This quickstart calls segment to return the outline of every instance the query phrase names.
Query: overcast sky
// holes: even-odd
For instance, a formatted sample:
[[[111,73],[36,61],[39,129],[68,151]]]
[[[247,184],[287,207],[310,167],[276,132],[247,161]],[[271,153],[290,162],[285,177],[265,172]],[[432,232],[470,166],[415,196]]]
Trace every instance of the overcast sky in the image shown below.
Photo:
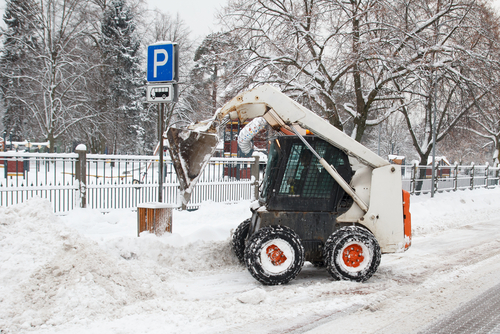
[[[180,16],[189,27],[192,33],[192,38],[202,38],[211,32],[218,31],[214,17],[215,12],[226,4],[228,0],[186,0],[180,1],[166,0],[147,0],[151,9],[158,8],[163,12],[167,12],[174,16],[178,12]],[[493,0],[493,6],[497,8],[500,12],[500,0]]]
[[[193,39],[198,37],[202,38],[210,32],[217,31],[215,24],[214,15],[217,9],[219,9],[226,4],[227,0],[161,0],[147,0],[150,9],[153,10],[156,8],[160,9],[163,13],[170,13],[173,17],[178,13],[183,20],[190,29],[192,34]],[[0,0],[0,25],[3,26],[3,15],[5,7],[5,0]]]
[[[166,13],[170,13],[173,17],[177,12],[190,29],[192,33],[192,38],[202,38],[209,33],[215,31],[219,31],[215,23],[214,16],[217,10],[227,3],[227,0],[147,0],[151,10],[157,8]],[[0,0],[0,10],[2,15],[5,7],[5,0]],[[500,12],[500,0],[493,0],[494,5]],[[2,25],[4,21],[0,19]]]
[[[214,17],[215,12],[226,4],[228,0],[185,0],[181,1],[177,0],[147,0],[149,4],[150,9],[158,8],[163,12],[167,12],[174,16],[178,12],[180,16],[189,27],[192,33],[192,38],[202,38],[211,32],[218,31]],[[493,0],[493,6],[497,8],[500,12],[500,0]]]
[[[192,33],[192,38],[202,37],[202,38],[211,32],[218,31],[215,22],[214,16],[217,10],[227,3],[227,0],[186,0],[180,1],[166,0],[148,0],[150,9],[158,8],[165,13],[169,13],[174,17],[178,12],[180,17],[190,29]]]

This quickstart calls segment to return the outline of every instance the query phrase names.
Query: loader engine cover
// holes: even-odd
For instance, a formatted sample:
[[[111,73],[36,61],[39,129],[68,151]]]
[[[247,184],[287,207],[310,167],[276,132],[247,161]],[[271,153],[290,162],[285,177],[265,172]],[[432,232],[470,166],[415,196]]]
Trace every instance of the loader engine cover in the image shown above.
[[[295,136],[282,136],[273,139],[269,150],[268,161],[260,197],[261,203],[265,203],[268,211],[323,212],[338,212],[339,206],[346,205],[344,196],[345,192],[327,171],[323,167],[316,158],[300,139]],[[346,153],[316,136],[305,136],[308,142],[328,163],[334,167],[348,184],[351,180],[353,172]]]

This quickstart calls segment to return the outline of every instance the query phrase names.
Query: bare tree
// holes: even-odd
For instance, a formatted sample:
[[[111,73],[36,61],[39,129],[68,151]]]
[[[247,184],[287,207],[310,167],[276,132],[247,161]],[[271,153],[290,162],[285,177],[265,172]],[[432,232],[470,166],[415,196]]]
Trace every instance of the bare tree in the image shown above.
[[[485,18],[492,13],[478,1],[441,1],[437,3],[429,3],[425,1],[413,1],[408,3],[407,17],[408,27],[418,26],[436,16],[436,13],[446,12],[420,33],[421,38],[416,38],[410,34],[407,42],[421,56],[417,67],[407,76],[394,80],[394,86],[405,96],[401,100],[401,109],[406,121],[413,144],[419,156],[421,165],[427,165],[434,144],[443,140],[459,123],[463,117],[469,114],[497,83],[489,79],[499,68],[499,64],[491,46],[491,38],[482,25]],[[435,141],[432,139],[435,132]]]
[[[499,166],[500,156],[500,98],[499,100],[500,89],[497,89],[475,105],[474,111],[468,118],[468,123],[464,128],[483,139],[483,143],[477,146],[488,146],[493,147],[492,152],[492,161],[495,166]]]
[[[360,142],[367,127],[377,125],[402,106],[392,103],[402,97],[391,82],[411,73],[421,63],[422,53],[415,53],[410,40],[422,38],[419,36],[442,16],[456,8],[453,2],[410,26],[397,22],[407,8],[394,1],[364,0],[337,1],[317,0],[260,0],[246,1],[232,0],[221,15],[222,22],[233,34],[237,34],[244,43],[241,52],[250,53],[249,60],[241,66],[241,71],[252,77],[254,84],[265,82],[277,84],[286,92],[310,107],[339,128],[350,131],[352,137]]]
[[[83,120],[93,117],[92,111],[88,104],[89,98],[81,88],[80,83],[85,80],[85,75],[94,68],[96,64],[89,64],[83,56],[81,41],[86,38],[88,31],[88,25],[86,19],[81,13],[89,1],[69,0],[41,0],[37,4],[32,15],[37,25],[34,35],[37,41],[37,46],[26,45],[34,61],[26,64],[20,63],[8,71],[4,71],[3,75],[10,80],[21,80],[25,83],[21,90],[11,91],[11,95],[4,97],[16,100],[23,104],[29,111],[38,129],[38,133],[50,142],[50,150],[54,150],[55,140],[64,134],[73,126]]]
[[[383,122],[376,126],[369,128],[366,132],[362,142],[365,145],[373,151],[386,158],[391,155],[405,156],[407,164],[417,158],[416,152],[413,146],[411,139],[408,135],[405,119],[401,113],[394,113]]]
[[[469,130],[474,135],[482,139],[476,143],[476,148],[489,147],[492,154],[492,160],[495,166],[498,166],[500,158],[500,89],[498,59],[500,59],[500,33],[499,18],[497,14],[485,5],[483,5],[481,15],[478,22],[481,33],[484,37],[481,42],[483,48],[489,50],[490,64],[486,70],[482,72],[484,85],[490,88],[482,99],[476,101],[471,113],[460,123],[460,128]]]

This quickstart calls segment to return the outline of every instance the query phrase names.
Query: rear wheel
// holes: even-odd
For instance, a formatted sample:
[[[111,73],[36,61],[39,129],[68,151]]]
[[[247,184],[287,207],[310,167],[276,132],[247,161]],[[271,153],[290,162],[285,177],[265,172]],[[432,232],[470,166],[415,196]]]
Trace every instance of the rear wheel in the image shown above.
[[[263,284],[270,285],[286,284],[297,276],[301,270],[304,262],[304,249],[297,234],[289,228],[284,226],[271,226],[261,228],[250,237],[245,252],[245,262],[249,271],[254,278]]]
[[[234,252],[240,263],[244,264],[244,260],[245,242],[248,234],[251,221],[251,217],[242,222],[236,229],[233,234],[232,239],[232,247]]]
[[[349,280],[359,282],[367,281],[376,271],[380,263],[381,257],[381,252],[379,244],[373,235],[367,230],[360,227],[352,226],[348,226],[335,231],[328,239],[325,246],[325,261],[328,271],[334,279],[343,280]]]

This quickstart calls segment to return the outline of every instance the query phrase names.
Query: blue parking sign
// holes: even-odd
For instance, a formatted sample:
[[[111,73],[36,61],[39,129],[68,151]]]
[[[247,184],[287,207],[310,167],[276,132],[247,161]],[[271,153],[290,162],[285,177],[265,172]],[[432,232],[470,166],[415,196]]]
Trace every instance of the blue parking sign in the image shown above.
[[[170,43],[168,44],[156,44],[148,46],[147,59],[147,82],[165,82],[177,80],[177,43]]]

